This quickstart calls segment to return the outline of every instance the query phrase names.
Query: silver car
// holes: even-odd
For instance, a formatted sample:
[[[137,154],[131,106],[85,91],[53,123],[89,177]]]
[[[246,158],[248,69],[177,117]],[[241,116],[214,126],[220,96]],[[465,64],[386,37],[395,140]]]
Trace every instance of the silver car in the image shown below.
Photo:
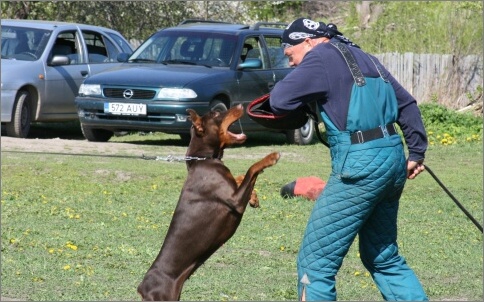
[[[92,75],[121,64],[117,60],[118,54],[125,53],[131,54],[133,50],[128,41],[117,31],[102,27],[53,21],[17,20],[1,20],[1,122],[5,127],[7,136],[26,138],[32,122],[54,122],[78,120],[77,109],[74,100],[83,81],[88,77]]]

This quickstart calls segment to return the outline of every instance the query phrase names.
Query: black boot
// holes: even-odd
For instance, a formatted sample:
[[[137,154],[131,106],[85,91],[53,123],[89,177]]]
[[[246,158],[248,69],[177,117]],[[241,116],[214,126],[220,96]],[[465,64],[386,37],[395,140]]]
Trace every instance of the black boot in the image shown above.
[[[281,188],[280,193],[283,198],[291,198],[295,196],[294,193],[295,186],[296,184],[296,180],[285,185]]]

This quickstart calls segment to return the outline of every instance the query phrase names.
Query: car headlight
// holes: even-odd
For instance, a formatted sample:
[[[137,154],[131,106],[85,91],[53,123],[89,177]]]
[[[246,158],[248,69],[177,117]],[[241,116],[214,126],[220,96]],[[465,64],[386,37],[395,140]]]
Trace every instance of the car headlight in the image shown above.
[[[162,88],[159,92],[157,97],[161,99],[179,99],[192,98],[196,98],[197,94],[192,89],[182,88]]]
[[[79,95],[82,96],[101,96],[102,92],[101,89],[101,85],[97,84],[81,84],[79,90]]]

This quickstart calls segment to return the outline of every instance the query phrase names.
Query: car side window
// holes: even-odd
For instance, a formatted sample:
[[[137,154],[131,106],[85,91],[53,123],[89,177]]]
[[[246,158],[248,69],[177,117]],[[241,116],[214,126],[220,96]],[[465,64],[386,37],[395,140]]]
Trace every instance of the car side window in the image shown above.
[[[268,64],[267,59],[264,52],[262,50],[259,39],[258,37],[248,37],[244,42],[244,43],[241,55],[241,62],[243,62],[247,60],[248,59],[257,59],[261,60],[262,64],[262,69],[266,69],[268,68]]]
[[[119,52],[113,44],[105,37],[101,34],[97,32],[91,31],[82,31],[83,37],[87,48],[89,63],[97,63],[116,62],[116,58]]]
[[[280,37],[266,36],[264,38],[267,46],[269,55],[269,59],[271,66],[271,68],[275,69],[276,68],[290,68],[289,62],[288,58],[284,55],[284,52],[281,46],[282,39]]]
[[[122,52],[130,54],[132,53],[131,46],[129,46],[125,40],[121,37],[118,35],[114,33],[108,32],[108,36],[112,38],[115,42],[122,50]]]
[[[117,62],[117,56],[120,52],[113,43],[109,40],[105,39],[105,44],[107,49],[108,55],[108,61],[111,62]]]
[[[55,56],[68,56],[70,64],[76,64],[83,63],[82,58],[79,52],[78,41],[76,38],[76,31],[68,31],[64,32],[60,32],[56,39],[53,47],[51,51],[51,58]]]

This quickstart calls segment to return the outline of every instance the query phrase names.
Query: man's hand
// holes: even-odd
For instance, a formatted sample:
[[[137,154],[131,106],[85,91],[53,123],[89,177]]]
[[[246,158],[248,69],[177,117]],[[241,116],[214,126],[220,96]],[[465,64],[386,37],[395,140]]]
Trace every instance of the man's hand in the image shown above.
[[[420,161],[407,161],[407,178],[409,179],[413,179],[419,174],[425,170],[425,168],[423,164],[423,160],[418,160]]]

